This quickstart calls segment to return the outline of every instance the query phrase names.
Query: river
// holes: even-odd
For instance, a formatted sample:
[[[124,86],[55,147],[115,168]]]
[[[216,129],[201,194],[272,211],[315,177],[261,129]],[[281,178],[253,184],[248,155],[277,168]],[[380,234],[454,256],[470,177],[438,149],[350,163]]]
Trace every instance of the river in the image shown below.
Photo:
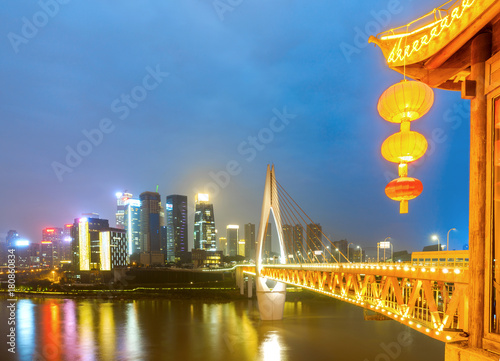
[[[225,303],[214,303],[192,300],[143,299],[139,300],[111,301],[92,299],[57,299],[41,298],[21,299],[16,302],[16,354],[8,352],[9,315],[8,300],[0,299],[0,330],[3,340],[0,344],[0,360],[180,360],[184,361],[197,360],[257,360],[288,361],[299,360],[312,361],[331,360],[388,361],[392,360],[411,361],[442,361],[444,357],[444,344],[393,321],[364,321],[361,308],[332,299],[318,297],[305,297],[304,299],[286,303],[284,317],[281,321],[260,321],[255,300],[238,300]]]

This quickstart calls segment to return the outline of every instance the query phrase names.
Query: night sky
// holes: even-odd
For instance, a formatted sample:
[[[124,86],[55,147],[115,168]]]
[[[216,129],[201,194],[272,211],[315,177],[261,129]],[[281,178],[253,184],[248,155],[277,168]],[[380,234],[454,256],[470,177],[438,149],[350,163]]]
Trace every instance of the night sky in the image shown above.
[[[366,43],[367,37],[415,19],[441,4],[433,0],[407,1],[256,0],[108,1],[97,0],[48,2],[49,6],[43,11],[38,1],[3,1],[0,16],[0,100],[1,138],[0,239],[11,229],[16,229],[24,239],[40,242],[42,228],[70,223],[84,212],[97,212],[114,226],[115,192],[127,190],[136,196],[159,185],[163,203],[167,194],[187,194],[190,205],[188,243],[192,246],[194,193],[206,191],[214,175],[236,160],[241,170],[213,198],[218,235],[224,236],[226,224],[259,223],[266,164],[275,163],[277,179],[332,240],[344,239],[366,248],[391,235],[396,249],[420,250],[432,242],[429,236],[437,232],[443,244],[452,226],[450,249],[461,249],[468,239],[469,101],[461,100],[459,92],[435,91],[435,104],[428,114],[412,124],[412,130],[421,132],[430,141],[427,156],[409,166],[409,175],[421,179],[425,191],[409,204],[409,214],[399,215],[399,204],[387,198],[383,188],[397,174],[397,165],[383,160],[379,149],[385,138],[399,130],[398,125],[386,122],[376,112],[377,99],[386,88],[402,79],[402,75],[388,69],[380,49]],[[288,114],[289,125],[278,124],[280,131],[268,131],[276,112]],[[79,148],[86,155],[79,159],[69,154]],[[251,142],[260,135],[266,142]],[[86,142],[85,132],[96,145]]]

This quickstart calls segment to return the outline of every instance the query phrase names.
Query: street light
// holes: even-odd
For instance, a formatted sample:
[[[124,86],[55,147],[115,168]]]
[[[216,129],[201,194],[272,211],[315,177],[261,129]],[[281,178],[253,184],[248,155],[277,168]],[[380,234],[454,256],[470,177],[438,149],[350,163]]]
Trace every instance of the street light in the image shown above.
[[[437,241],[438,245],[438,251],[440,251],[440,244],[439,239],[437,235],[432,235],[431,239],[432,237],[432,241],[433,240]]]
[[[359,258],[361,264],[363,261],[362,253],[362,249],[359,245],[355,248],[359,249]]]
[[[446,250],[449,251],[449,235],[450,231],[455,230],[456,232],[456,228],[451,228],[447,233],[447,246]]]
[[[353,245],[353,243],[348,243],[347,248],[347,257],[348,261],[350,261],[349,254],[349,245]]]
[[[386,262],[386,256],[385,252],[386,246],[386,241],[391,238],[390,236],[388,237],[386,237],[383,242],[381,242],[377,243],[377,263],[379,263],[379,251],[380,247],[383,247],[384,251],[384,262]],[[391,257],[392,259],[392,254]]]

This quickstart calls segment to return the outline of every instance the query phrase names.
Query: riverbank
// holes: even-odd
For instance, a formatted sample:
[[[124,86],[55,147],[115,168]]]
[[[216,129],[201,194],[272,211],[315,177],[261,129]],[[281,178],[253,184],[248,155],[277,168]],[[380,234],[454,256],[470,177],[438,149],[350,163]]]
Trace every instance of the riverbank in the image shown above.
[[[220,302],[228,302],[240,299],[247,299],[247,297],[240,294],[239,290],[234,287],[221,287],[217,288],[195,287],[157,287],[153,288],[147,287],[138,287],[131,289],[124,289],[120,290],[110,289],[79,290],[57,291],[16,291],[14,298],[74,298],[123,300],[136,299],[163,298],[161,299],[193,299]],[[6,292],[0,292],[0,298],[13,298]]]

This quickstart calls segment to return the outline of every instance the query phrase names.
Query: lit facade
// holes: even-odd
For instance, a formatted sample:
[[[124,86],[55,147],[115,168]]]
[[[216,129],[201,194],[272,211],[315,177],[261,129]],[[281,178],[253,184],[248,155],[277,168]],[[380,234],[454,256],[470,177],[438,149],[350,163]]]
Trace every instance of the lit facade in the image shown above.
[[[127,234],[128,246],[128,254],[130,255],[141,252],[141,240],[140,236],[141,226],[141,204],[140,200],[130,198],[125,201],[124,226]]]
[[[208,267],[217,267],[222,266],[223,252],[221,251],[209,251],[198,249],[192,249],[192,260],[195,268]]]
[[[42,230],[41,255],[40,261],[42,266],[51,267],[58,267],[62,259],[63,247],[64,247],[63,240],[64,235],[63,228],[46,228]]]
[[[14,247],[17,240],[20,239],[18,232],[15,230],[9,230],[6,238],[7,247],[10,248]]]
[[[99,269],[103,271],[109,271],[117,267],[125,267],[129,264],[128,245],[126,231],[118,228],[111,228],[100,232],[99,231],[100,243],[100,265]]]
[[[63,228],[62,229],[62,239],[60,245],[60,262],[65,263],[71,263],[73,257],[72,256],[72,243],[73,239],[71,235],[71,229],[73,225],[71,224],[65,224]]]
[[[82,271],[99,270],[101,261],[100,252],[101,243],[100,236],[100,232],[109,228],[109,224],[108,220],[96,218],[76,218],[72,228],[73,248],[73,266],[75,270]]]
[[[167,237],[167,261],[179,261],[184,259],[187,257],[188,249],[188,240],[187,209],[187,196],[181,195],[169,195],[166,199],[166,215]]]
[[[133,195],[131,193],[123,192],[117,192],[116,195],[117,204],[116,217],[116,228],[123,229],[125,229],[125,213],[127,202],[130,198],[131,199]]]
[[[195,196],[195,208],[194,231],[194,248],[212,251],[215,251],[217,247],[216,242],[216,238],[215,221],[213,204],[209,203],[209,195],[200,193]]]
[[[246,241],[244,239],[240,239],[238,242],[238,255],[241,256],[245,257],[245,245]]]

